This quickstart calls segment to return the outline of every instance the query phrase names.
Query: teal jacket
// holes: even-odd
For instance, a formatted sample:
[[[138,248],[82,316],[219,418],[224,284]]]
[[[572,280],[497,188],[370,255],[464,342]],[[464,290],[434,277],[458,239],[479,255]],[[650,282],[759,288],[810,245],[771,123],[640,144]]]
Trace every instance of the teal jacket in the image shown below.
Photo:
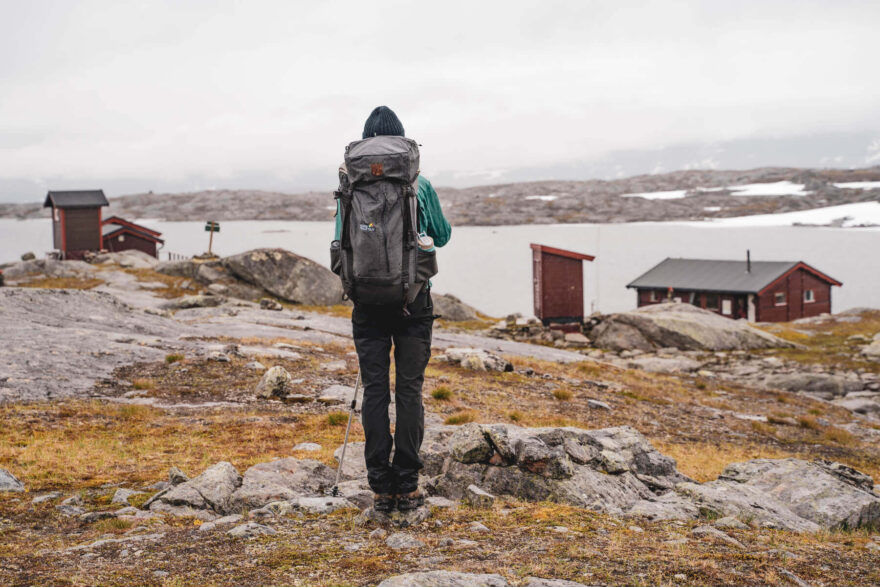
[[[438,197],[429,180],[420,175],[418,179],[418,188],[417,197],[418,201],[419,231],[424,232],[434,240],[435,247],[443,247],[451,238],[451,226],[443,214]],[[341,214],[339,208],[339,200],[337,204],[334,239],[339,241],[341,234]]]

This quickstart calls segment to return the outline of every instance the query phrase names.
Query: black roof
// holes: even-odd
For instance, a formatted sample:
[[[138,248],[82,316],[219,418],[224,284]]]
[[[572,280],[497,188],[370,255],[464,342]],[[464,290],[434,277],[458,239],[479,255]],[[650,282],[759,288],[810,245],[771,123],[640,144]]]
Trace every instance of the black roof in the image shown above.
[[[627,285],[628,288],[650,288],[665,289],[670,287],[681,290],[712,291],[738,293],[757,293],[801,262],[795,261],[751,261],[751,271],[747,271],[747,261],[684,259],[668,258]]]
[[[44,207],[71,208],[87,208],[108,206],[109,203],[102,190],[80,190],[78,191],[49,191],[44,202]]]

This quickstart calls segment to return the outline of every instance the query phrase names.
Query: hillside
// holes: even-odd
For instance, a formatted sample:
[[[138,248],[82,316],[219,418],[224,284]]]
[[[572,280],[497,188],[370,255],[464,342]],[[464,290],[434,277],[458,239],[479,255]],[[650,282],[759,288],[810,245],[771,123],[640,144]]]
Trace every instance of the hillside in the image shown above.
[[[743,171],[731,170],[690,170],[609,180],[565,181],[543,181],[472,187],[464,189],[436,188],[451,223],[458,225],[504,225],[596,222],[601,223],[677,220],[695,220],[787,212],[880,199],[880,184],[867,182],[880,182],[880,167],[850,170],[781,168],[761,168]],[[331,192],[312,192],[296,194],[250,190],[214,190],[188,193],[147,193],[112,198],[109,213],[128,217],[173,220],[326,220],[331,217],[334,204]],[[0,204],[0,217],[35,218],[49,214],[38,204]],[[621,197],[628,194],[648,194],[643,197],[633,196]],[[860,184],[843,188],[839,184]]]

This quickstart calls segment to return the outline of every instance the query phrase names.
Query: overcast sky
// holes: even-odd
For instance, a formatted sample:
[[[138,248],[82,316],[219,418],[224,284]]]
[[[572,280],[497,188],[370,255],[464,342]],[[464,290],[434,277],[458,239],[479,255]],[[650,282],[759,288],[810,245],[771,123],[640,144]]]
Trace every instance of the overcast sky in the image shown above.
[[[289,191],[332,184],[345,144],[358,137],[371,108],[384,103],[397,112],[410,136],[422,143],[422,169],[428,175],[484,177],[488,170],[547,167],[598,158],[613,151],[662,148],[680,144],[828,133],[880,133],[880,76],[876,75],[880,2],[832,0],[663,2],[590,1],[488,2],[147,1],[60,2],[0,0],[0,182],[0,200],[37,200],[47,187],[155,184],[182,190],[255,182]],[[880,163],[880,145],[875,155],[865,144],[865,164]]]

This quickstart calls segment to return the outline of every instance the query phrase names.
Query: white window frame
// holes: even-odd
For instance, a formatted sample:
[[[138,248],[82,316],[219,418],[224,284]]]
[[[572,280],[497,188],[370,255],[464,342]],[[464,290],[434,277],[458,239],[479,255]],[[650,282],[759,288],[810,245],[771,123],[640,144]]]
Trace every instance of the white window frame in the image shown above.
[[[650,290],[649,301],[652,302],[656,302],[657,300],[656,290],[652,289]]]
[[[732,300],[728,299],[723,299],[722,297],[721,302],[721,314],[728,316],[732,315],[733,311],[733,304]]]
[[[806,289],[808,290],[804,290],[804,303],[813,303],[816,301],[815,296],[814,290],[812,289]]]
[[[786,292],[774,292],[774,305],[777,306],[785,306],[787,305],[787,301]],[[778,296],[782,295],[782,302],[778,302]]]

